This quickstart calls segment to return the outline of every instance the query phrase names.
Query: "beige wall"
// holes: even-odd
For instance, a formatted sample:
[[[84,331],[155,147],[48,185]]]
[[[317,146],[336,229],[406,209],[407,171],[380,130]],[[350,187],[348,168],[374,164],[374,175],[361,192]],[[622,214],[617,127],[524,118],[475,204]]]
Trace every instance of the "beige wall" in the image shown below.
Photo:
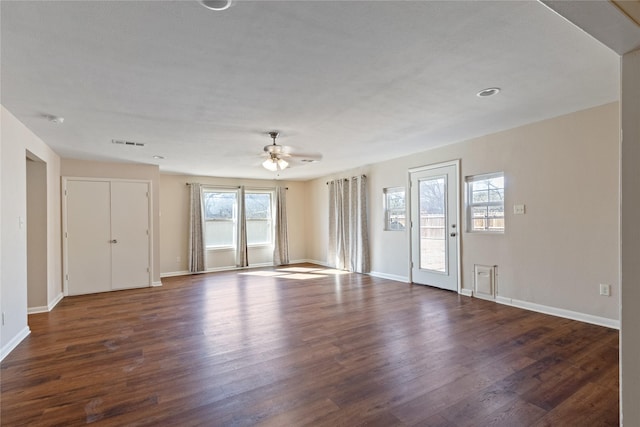
[[[152,249],[153,261],[152,266],[153,270],[152,279],[154,283],[159,284],[160,280],[160,219],[159,215],[160,207],[160,178],[159,167],[155,165],[101,162],[71,159],[62,159],[61,168],[61,175],[64,177],[82,177],[127,179],[146,180],[151,181],[152,191],[152,219],[153,223],[152,232]]]
[[[305,184],[301,182],[256,180],[160,174],[160,231],[162,238],[162,242],[160,258],[161,264],[160,268],[163,275],[181,274],[188,271],[189,194],[186,182],[198,182],[206,185],[228,187],[235,187],[243,185],[248,189],[255,188],[274,188],[278,186],[285,186],[289,188],[287,192],[287,205],[290,261],[303,260],[307,257],[305,243],[307,237],[306,222]],[[235,255],[233,251],[224,250],[207,251],[207,268],[211,270],[235,267]],[[273,248],[249,248],[248,256],[250,265],[272,263]]]
[[[407,185],[408,169],[461,158],[461,177],[504,170],[506,184],[505,206],[507,231],[502,235],[483,235],[464,232],[461,237],[463,288],[473,289],[473,264],[499,265],[498,287],[502,297],[614,320],[618,319],[619,276],[618,271],[619,243],[618,177],[619,169],[618,124],[618,103],[606,105],[513,129],[336,175],[347,176],[365,172],[369,178],[370,207],[371,263],[373,272],[406,280],[409,276],[409,253],[408,232],[383,231],[382,188]],[[314,213],[309,229],[312,233],[307,240],[308,258],[326,262],[327,228],[327,191],[325,183],[330,176],[309,182],[309,205]],[[612,297],[599,296],[599,283],[611,284]],[[526,215],[512,216],[512,206],[517,203],[526,205]]]
[[[47,247],[46,243],[47,237],[47,213],[46,204],[47,196],[46,164],[36,158],[26,160],[27,222],[27,278],[28,308],[47,307]],[[35,157],[29,153],[29,157]]]
[[[5,107],[1,107],[1,181],[0,190],[2,199],[1,228],[0,290],[2,311],[5,315],[5,323],[2,327],[0,337],[1,352],[2,358],[30,332],[27,323],[27,237],[26,233],[27,217],[26,208],[26,156],[28,151],[46,163],[46,201],[47,221],[46,242],[47,262],[45,267],[47,284],[45,300],[50,308],[62,296],[60,197],[60,158],[48,146],[21,123]],[[41,294],[38,299],[43,299]]]
[[[640,311],[637,306],[640,301],[640,228],[638,222],[640,214],[640,49],[622,56],[621,79],[622,83],[621,100],[621,127],[623,134],[621,149],[621,278],[622,285],[621,302],[621,401],[622,420],[625,426],[640,426],[640,364]]]

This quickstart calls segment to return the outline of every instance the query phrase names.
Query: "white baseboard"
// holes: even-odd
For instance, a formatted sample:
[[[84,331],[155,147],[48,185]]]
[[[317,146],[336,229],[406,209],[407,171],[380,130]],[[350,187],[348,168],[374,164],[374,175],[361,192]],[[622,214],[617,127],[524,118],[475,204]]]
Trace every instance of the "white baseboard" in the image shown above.
[[[9,342],[0,350],[0,362],[12,351],[30,334],[30,330],[28,326],[27,326],[22,330]]]
[[[240,267],[232,266],[224,267],[210,268],[203,272],[197,273],[193,273],[189,271],[180,271],[160,273],[160,277],[163,278],[196,274],[225,271],[239,270],[251,268],[270,267],[275,267],[271,261],[267,263],[260,263],[252,264],[247,267]],[[310,263],[329,267],[326,263],[315,260],[304,259],[300,260],[291,260],[288,265],[293,264]],[[154,282],[153,286],[160,286],[161,284],[155,285],[159,282]]]
[[[60,292],[53,301],[51,301],[48,305],[48,311],[50,311],[64,298],[64,294],[61,292]]]
[[[27,314],[35,314],[49,312],[48,306],[37,306],[35,307],[28,307],[27,310]]]
[[[474,298],[482,299],[484,300],[496,302],[496,298],[495,297],[491,295],[478,293],[472,290],[470,290],[471,293]]]
[[[35,314],[40,313],[49,312],[63,299],[64,295],[62,292],[61,292],[50,303],[46,306],[30,307],[27,309],[27,313],[30,314]]]
[[[191,272],[187,271],[174,271],[176,272],[171,272],[161,273],[160,276],[161,278],[170,277],[187,275],[192,274]]]
[[[162,286],[162,282],[160,281],[155,281],[151,283],[151,287],[158,287]]]
[[[311,259],[301,259],[297,260],[290,260],[290,264],[296,264],[309,263],[318,265],[326,267],[330,267],[328,263],[324,261],[315,260]]]
[[[380,272],[372,271],[368,273],[370,276],[391,280],[406,283],[410,283],[409,277],[397,275],[384,273]]]
[[[473,296],[473,292],[471,289],[461,288],[459,294],[464,296],[471,297]]]
[[[524,301],[500,296],[496,296],[495,301],[501,304],[508,305],[533,311],[588,323],[615,329],[620,329],[620,324],[619,320],[611,319],[587,314],[559,308]]]

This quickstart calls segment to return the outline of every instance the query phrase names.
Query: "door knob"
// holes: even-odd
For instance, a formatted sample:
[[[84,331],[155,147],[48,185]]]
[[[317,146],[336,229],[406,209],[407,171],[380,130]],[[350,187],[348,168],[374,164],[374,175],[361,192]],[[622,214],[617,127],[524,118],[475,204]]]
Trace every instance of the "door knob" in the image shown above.
[[[456,237],[457,234],[455,232],[451,232],[453,233],[450,233],[451,238],[452,237]]]
[[[117,243],[117,240],[115,239],[111,240],[110,239],[110,243],[114,243],[113,244]]]

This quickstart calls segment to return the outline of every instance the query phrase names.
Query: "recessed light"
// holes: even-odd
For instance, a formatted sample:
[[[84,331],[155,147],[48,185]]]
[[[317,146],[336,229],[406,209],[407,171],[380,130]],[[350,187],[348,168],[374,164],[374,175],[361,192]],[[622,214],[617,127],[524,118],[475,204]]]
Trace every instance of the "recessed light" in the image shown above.
[[[47,118],[50,122],[57,124],[62,124],[64,121],[64,117],[58,116],[49,115]]]
[[[158,155],[154,155],[153,158],[156,159],[165,159],[165,157],[163,156]]]
[[[495,95],[500,92],[501,89],[496,87],[491,87],[493,88],[487,88],[480,91],[476,94],[479,97],[489,97]]]
[[[232,0],[201,0],[200,3],[205,7],[208,9],[216,11],[222,11],[228,9],[232,4]]]

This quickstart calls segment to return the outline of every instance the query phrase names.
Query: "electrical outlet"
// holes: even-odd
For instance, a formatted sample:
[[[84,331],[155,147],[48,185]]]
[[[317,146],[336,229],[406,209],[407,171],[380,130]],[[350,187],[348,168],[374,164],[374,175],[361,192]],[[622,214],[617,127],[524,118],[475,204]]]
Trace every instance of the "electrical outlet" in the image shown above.
[[[611,294],[611,286],[608,284],[601,284],[599,285],[600,295],[603,296],[610,296]]]

